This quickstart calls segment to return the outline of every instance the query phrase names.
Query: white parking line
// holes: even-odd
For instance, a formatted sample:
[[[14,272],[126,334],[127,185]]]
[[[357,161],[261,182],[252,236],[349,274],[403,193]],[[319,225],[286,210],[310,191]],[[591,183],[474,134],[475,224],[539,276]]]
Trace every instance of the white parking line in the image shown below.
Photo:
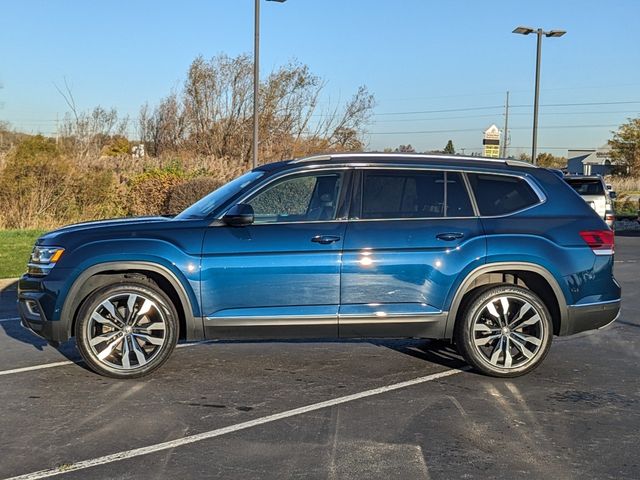
[[[65,361],[41,364],[32,366],[0,371],[0,376],[20,373],[51,368],[73,364],[77,364],[84,363],[80,360],[76,362],[72,361]],[[215,340],[206,340],[202,341],[189,343],[184,343],[176,345],[176,348],[184,348],[204,344],[215,342]]]
[[[31,371],[44,369],[57,367],[77,363],[72,361],[60,361],[62,362],[57,362],[37,365],[33,366],[0,371],[0,376],[21,373]]]
[[[10,478],[5,480],[36,480],[85,469],[174,448],[221,436],[242,430],[315,411],[392,391],[428,382],[458,374],[470,368],[461,369],[453,369],[365,391],[305,406],[241,423],[181,438],[144,447],[122,451],[117,453],[78,462],[51,469],[34,472]]]

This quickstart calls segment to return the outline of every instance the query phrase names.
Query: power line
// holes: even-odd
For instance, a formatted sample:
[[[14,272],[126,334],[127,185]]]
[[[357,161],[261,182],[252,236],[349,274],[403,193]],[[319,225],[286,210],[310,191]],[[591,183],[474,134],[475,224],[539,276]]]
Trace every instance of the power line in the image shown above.
[[[410,134],[420,134],[443,133],[475,132],[479,132],[481,130],[477,128],[469,128],[465,129],[437,130],[409,131],[381,132],[368,132],[369,135],[387,135]],[[599,124],[597,125],[567,125],[545,126],[538,128],[551,129],[561,129],[584,128],[604,128],[617,127],[620,125],[614,124]],[[530,129],[530,127],[510,127],[510,130],[525,130]]]

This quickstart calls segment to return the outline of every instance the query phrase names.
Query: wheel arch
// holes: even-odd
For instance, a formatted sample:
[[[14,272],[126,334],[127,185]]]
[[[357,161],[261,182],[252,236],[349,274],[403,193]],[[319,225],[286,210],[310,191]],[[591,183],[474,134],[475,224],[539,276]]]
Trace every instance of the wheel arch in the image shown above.
[[[470,272],[460,284],[455,293],[451,302],[445,330],[445,338],[453,338],[455,326],[459,314],[464,306],[464,300],[467,295],[477,289],[487,285],[508,283],[519,285],[518,281],[522,281],[526,287],[538,295],[547,306],[551,314],[554,328],[554,334],[558,335],[562,330],[562,325],[566,325],[567,319],[567,304],[563,291],[552,273],[545,268],[535,264],[524,262],[496,262],[478,267]],[[512,281],[499,281],[491,283],[491,275],[513,275]],[[480,279],[485,279],[489,282],[478,286],[477,284]]]
[[[60,319],[67,322],[66,327],[68,338],[72,337],[77,314],[84,299],[92,292],[101,287],[113,282],[114,278],[131,279],[142,276],[149,278],[155,282],[173,301],[178,312],[180,324],[180,337],[189,340],[199,340],[204,338],[204,332],[201,318],[194,315],[194,301],[185,287],[176,274],[166,267],[156,263],[144,261],[129,261],[125,262],[107,262],[94,265],[83,271],[73,282],[67,292],[64,303],[61,309]]]

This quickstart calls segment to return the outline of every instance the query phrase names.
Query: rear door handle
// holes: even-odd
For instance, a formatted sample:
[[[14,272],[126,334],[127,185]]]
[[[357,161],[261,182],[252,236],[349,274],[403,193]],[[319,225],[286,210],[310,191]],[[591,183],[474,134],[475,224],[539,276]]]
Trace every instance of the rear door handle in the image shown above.
[[[337,242],[342,238],[338,236],[328,235],[317,235],[313,237],[312,237],[311,241],[316,243],[325,244],[330,244],[336,242]]]
[[[436,235],[436,238],[442,240],[447,241],[451,241],[463,238],[465,234],[458,232],[449,232],[445,233],[441,233]]]

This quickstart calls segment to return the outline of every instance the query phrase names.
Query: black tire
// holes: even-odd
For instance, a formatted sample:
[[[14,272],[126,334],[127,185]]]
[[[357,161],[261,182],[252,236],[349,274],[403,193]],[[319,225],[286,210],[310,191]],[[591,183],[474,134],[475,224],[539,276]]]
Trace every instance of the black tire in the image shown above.
[[[81,354],[87,365],[95,372],[105,376],[116,378],[138,378],[149,374],[166,362],[176,345],[178,336],[178,314],[170,298],[153,282],[140,280],[108,285],[90,294],[83,303],[78,313],[75,326],[76,343]]]
[[[479,372],[496,377],[515,377],[523,375],[531,371],[541,364],[550,349],[553,335],[553,327],[550,314],[546,306],[536,294],[529,290],[513,285],[503,285],[477,291],[468,300],[456,324],[455,335],[456,346],[467,362]]]

